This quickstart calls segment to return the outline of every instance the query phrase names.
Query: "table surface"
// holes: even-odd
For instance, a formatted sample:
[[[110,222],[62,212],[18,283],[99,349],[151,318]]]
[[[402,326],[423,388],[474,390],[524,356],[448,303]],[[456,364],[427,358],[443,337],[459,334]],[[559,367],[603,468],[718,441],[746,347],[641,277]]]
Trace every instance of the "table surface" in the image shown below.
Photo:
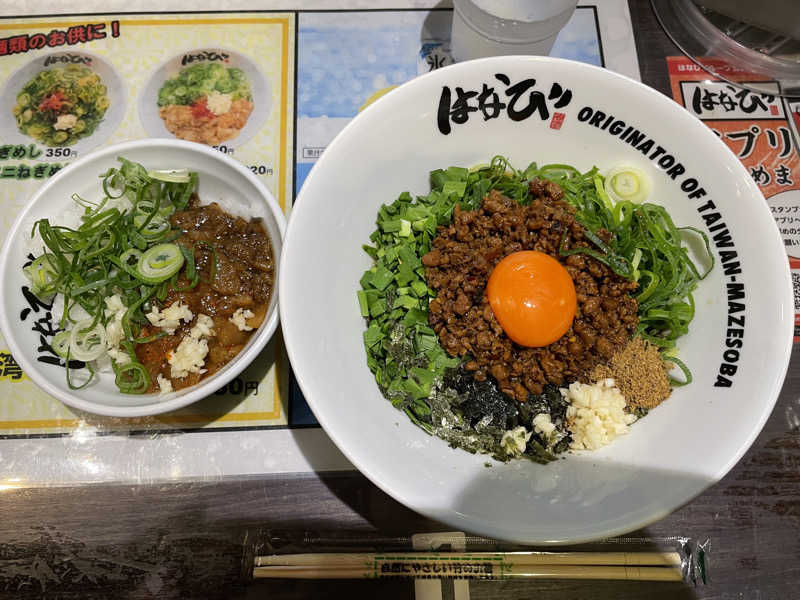
[[[413,598],[412,581],[248,581],[248,558],[264,549],[277,532],[336,532],[373,538],[447,529],[399,505],[358,473],[347,472],[139,486],[117,485],[4,490],[0,495],[0,598],[178,598],[201,597],[250,598]],[[656,538],[673,536],[710,537],[712,585],[697,588],[677,583],[537,581],[472,582],[470,597],[514,599],[535,596],[541,600],[590,597],[596,600],[648,597],[652,600],[715,599],[786,599],[795,597],[800,571],[800,373],[792,367],[800,362],[800,349],[795,349],[785,385],[772,415],[750,450],[723,480],[669,516],[630,536]],[[665,56],[681,54],[659,27],[647,0],[629,0],[643,82],[666,94],[670,94]]]

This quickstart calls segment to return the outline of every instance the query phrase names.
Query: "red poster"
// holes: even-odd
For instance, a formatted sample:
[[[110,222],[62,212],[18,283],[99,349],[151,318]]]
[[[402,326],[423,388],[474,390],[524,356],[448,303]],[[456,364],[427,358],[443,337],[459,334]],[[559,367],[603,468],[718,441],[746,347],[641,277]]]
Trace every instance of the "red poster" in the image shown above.
[[[715,78],[686,57],[668,57],[667,61],[673,98],[705,123],[740,159],[765,196],[783,238],[792,273],[795,299],[795,343],[800,342],[800,134],[800,101],[791,102],[778,96],[778,84],[718,61],[715,67],[732,81],[759,82],[764,93],[751,92]]]

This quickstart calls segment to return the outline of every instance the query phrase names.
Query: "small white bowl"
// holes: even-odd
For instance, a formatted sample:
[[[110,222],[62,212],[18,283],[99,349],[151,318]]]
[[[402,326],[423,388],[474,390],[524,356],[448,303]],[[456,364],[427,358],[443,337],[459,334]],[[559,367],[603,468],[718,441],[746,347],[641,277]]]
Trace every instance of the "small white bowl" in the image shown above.
[[[183,407],[201,399],[219,389],[235,377],[256,358],[278,326],[277,284],[274,288],[265,320],[242,351],[220,371],[191,387],[164,395],[151,394],[135,395],[120,393],[115,384],[113,373],[102,373],[86,388],[75,391],[67,386],[64,368],[38,361],[39,334],[31,328],[46,310],[40,307],[22,320],[20,314],[30,307],[20,289],[29,283],[21,268],[32,249],[29,239],[33,222],[46,217],[57,225],[59,215],[67,211],[75,193],[88,200],[99,200],[102,196],[100,175],[110,167],[119,165],[117,157],[122,156],[152,169],[172,169],[187,168],[199,173],[198,193],[203,205],[216,201],[228,212],[244,217],[262,217],[272,244],[277,276],[285,226],[285,218],[279,204],[263,184],[243,165],[219,152],[203,145],[178,140],[152,139],[112,145],[78,160],[54,176],[34,194],[11,228],[0,253],[0,279],[4,288],[0,305],[0,327],[13,355],[27,375],[43,390],[71,407],[95,414],[120,417],[136,417],[163,413]]]
[[[605,69],[560,59],[516,56],[469,61],[428,73],[394,90],[360,113],[325,150],[300,191],[287,231],[279,285],[282,332],[297,380],[316,417],[347,458],[388,494],[416,511],[460,529],[524,543],[565,543],[586,541],[633,530],[663,517],[724,476],[753,442],[771,411],[782,385],[792,347],[793,308],[791,281],[784,247],[763,196],[741,163],[707,126],[659,92]],[[673,392],[672,396],[610,445],[594,453],[575,453],[546,466],[518,460],[505,464],[448,447],[447,443],[422,431],[383,397],[367,364],[362,335],[365,327],[356,298],[360,277],[372,262],[362,248],[375,228],[378,207],[395,201],[400,193],[428,194],[431,169],[482,164],[500,153],[522,170],[530,163],[569,163],[583,170],[631,164],[644,170],[653,182],[650,201],[667,206],[676,223],[696,227],[730,246],[712,246],[718,266],[695,290],[696,314],[688,334],[679,340],[678,354],[694,371],[694,382]]]

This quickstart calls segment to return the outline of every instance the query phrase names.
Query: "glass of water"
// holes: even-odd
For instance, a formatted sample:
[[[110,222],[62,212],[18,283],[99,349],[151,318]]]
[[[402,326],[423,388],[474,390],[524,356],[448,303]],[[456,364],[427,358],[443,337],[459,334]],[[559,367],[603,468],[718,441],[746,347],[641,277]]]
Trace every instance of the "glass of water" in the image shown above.
[[[497,55],[548,55],[559,32],[571,17],[578,0],[453,0],[454,9],[451,42],[451,49],[454,59],[458,61]]]

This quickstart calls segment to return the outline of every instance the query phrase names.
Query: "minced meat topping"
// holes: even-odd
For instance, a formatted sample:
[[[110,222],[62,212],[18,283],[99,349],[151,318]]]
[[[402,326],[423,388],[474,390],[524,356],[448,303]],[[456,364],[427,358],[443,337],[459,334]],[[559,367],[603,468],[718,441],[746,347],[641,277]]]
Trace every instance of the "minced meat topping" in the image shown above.
[[[520,401],[527,401],[529,394],[540,394],[547,383],[558,385],[577,379],[600,363],[608,360],[628,343],[638,322],[636,300],[629,295],[638,285],[615,274],[599,261],[582,253],[564,257],[559,255],[559,247],[589,246],[584,229],[574,218],[574,209],[564,201],[561,187],[551,182],[536,180],[530,182],[531,203],[522,206],[495,191],[489,193],[478,210],[462,211],[456,205],[451,225],[440,228],[429,253],[422,257],[428,286],[438,294],[430,303],[430,323],[445,350],[452,356],[470,357],[465,366],[478,382],[493,376],[502,392]],[[577,312],[572,325],[563,337],[546,347],[534,348],[517,345],[506,336],[493,313],[486,294],[486,284],[495,265],[507,255],[521,250],[537,250],[555,257],[563,264],[573,280],[577,297]]]
[[[247,220],[228,214],[216,203],[202,205],[195,194],[185,210],[174,213],[171,217],[172,226],[183,233],[175,242],[192,249],[201,281],[193,288],[182,270],[177,279],[178,288],[169,289],[162,308],[155,306],[147,316],[149,323],[142,328],[140,337],[155,336],[162,332],[171,334],[136,346],[137,359],[147,368],[151,378],[149,392],[157,392],[164,387],[158,384],[158,376],[169,380],[174,390],[191,386],[221,369],[241,351],[266,317],[274,282],[273,251],[266,228],[260,219]],[[199,325],[204,329],[192,335],[193,328]]]

